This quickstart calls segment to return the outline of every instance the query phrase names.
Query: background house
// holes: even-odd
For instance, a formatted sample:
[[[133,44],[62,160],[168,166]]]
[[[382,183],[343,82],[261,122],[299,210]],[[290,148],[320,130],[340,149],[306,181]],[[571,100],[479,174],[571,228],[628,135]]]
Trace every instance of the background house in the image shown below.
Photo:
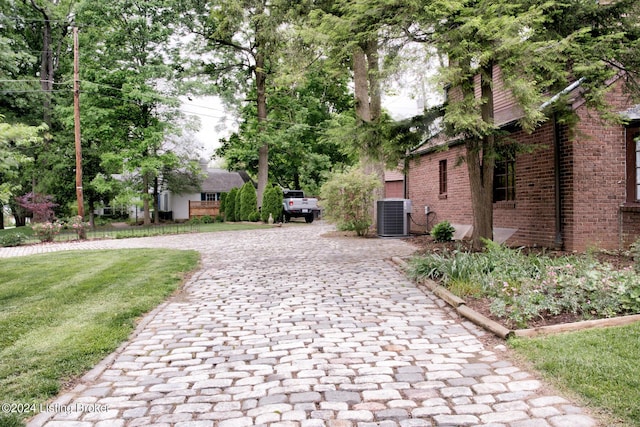
[[[162,191],[160,194],[159,206],[162,217],[179,221],[207,215],[214,217],[220,213],[220,201],[222,193],[228,193],[231,189],[241,187],[247,182],[252,181],[246,172],[231,172],[223,169],[209,168],[205,165],[203,168],[206,175],[199,188],[199,192],[188,193],[184,194],[176,194],[169,191]]]
[[[577,86],[570,94],[570,104],[580,120],[572,130],[550,118],[529,135],[515,126],[518,110],[508,95],[495,91],[495,122],[509,131],[511,139],[534,148],[530,153],[518,153],[497,163],[494,175],[494,239],[514,245],[537,246],[582,251],[590,247],[609,249],[625,248],[640,235],[640,142],[634,141],[640,133],[640,108],[632,104],[623,92],[623,82],[618,79],[606,99],[614,109],[630,121],[626,126],[604,122],[596,112],[587,109]],[[406,180],[407,197],[413,201],[411,232],[424,232],[440,221],[449,220],[463,234],[470,233],[473,221],[469,181],[466,164],[460,160],[466,154],[462,140],[431,141],[412,153]],[[448,150],[442,150],[442,144],[448,145]]]

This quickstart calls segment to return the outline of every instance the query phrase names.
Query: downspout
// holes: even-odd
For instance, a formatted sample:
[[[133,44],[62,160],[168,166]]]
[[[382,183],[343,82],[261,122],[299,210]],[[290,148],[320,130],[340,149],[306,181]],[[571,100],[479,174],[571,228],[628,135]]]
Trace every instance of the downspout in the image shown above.
[[[561,146],[561,133],[557,118],[557,113],[553,113],[554,131],[554,164],[555,196],[555,239],[554,243],[557,249],[564,249],[562,218],[562,208],[561,167],[561,154],[560,150]],[[560,99],[560,97],[569,93],[580,86],[586,78],[582,77],[568,86],[564,89],[542,104],[539,108],[542,111]]]
[[[408,160],[409,155],[409,151],[407,150],[404,157],[403,164],[403,197],[404,199],[408,199],[408,170],[409,158]]]
[[[555,195],[555,240],[554,242],[556,249],[560,250],[564,249],[562,218],[562,212],[561,163],[561,137],[560,126],[557,119],[557,113],[553,113],[554,137],[554,175],[555,183],[554,187]]]

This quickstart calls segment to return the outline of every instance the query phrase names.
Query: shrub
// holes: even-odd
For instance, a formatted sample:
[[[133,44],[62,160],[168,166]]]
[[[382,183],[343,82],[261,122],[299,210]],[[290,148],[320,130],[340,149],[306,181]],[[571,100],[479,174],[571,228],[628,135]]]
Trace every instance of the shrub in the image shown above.
[[[86,236],[86,232],[90,227],[89,222],[84,222],[83,217],[78,215],[79,216],[75,216],[67,221],[66,226],[71,229],[72,229],[77,233],[79,238],[83,238]]]
[[[4,234],[0,236],[0,246],[5,247],[14,247],[20,245],[26,241],[26,236],[21,233],[12,233],[8,234]]]
[[[375,174],[368,175],[359,169],[354,169],[348,172],[336,174],[321,187],[321,195],[322,203],[325,209],[325,217],[328,221],[336,224],[338,229],[343,230],[355,231],[358,236],[363,236],[367,234],[373,221],[372,215],[373,211],[373,191],[382,185]]]
[[[275,222],[279,222],[281,220],[282,212],[283,194],[282,190],[278,187],[269,187],[264,191],[261,212],[261,220],[267,224],[270,213],[271,214]]]
[[[235,208],[236,206],[236,197],[238,190],[237,188],[233,188],[228,192],[225,202],[225,206],[224,213],[226,221],[235,222],[236,220]]]
[[[634,267],[637,272],[640,272],[640,239],[639,237],[631,246],[631,253],[633,257],[634,261]]]
[[[236,191],[235,198],[234,211],[235,221],[242,221],[241,210],[241,199],[242,187],[237,189],[237,193]]]
[[[224,215],[220,214],[215,217],[215,222],[218,223],[223,223],[225,220]]]
[[[240,191],[240,219],[244,221],[251,221],[251,217],[254,212],[257,212],[257,196],[255,186],[250,182],[245,183]]]
[[[226,200],[228,193],[224,192],[223,192],[221,193],[220,194],[220,213],[223,214],[225,210],[226,206]]]
[[[415,278],[429,278],[437,280],[450,289],[458,288],[469,290],[469,284],[479,285],[483,295],[492,300],[490,310],[494,315],[506,319],[518,327],[526,327],[531,320],[549,315],[568,313],[579,315],[583,318],[601,318],[619,315],[640,313],[640,276],[631,268],[617,270],[608,264],[599,262],[588,256],[551,257],[544,254],[526,255],[520,250],[514,250],[490,241],[485,241],[485,251],[481,253],[469,253],[457,251],[428,255],[411,260],[409,274]]]
[[[455,228],[447,221],[442,221],[434,226],[430,233],[436,242],[447,242],[452,240],[455,232]]]
[[[199,217],[193,217],[188,220],[188,223],[192,225],[197,225],[202,224],[202,219]]]
[[[32,228],[34,233],[38,238],[42,242],[51,242],[54,240],[55,236],[59,234],[62,228],[62,224],[58,222],[47,222],[43,223],[39,223],[33,224]]]
[[[203,224],[209,224],[214,222],[214,218],[209,215],[205,215],[200,218],[200,222]]]
[[[53,202],[53,196],[31,192],[15,198],[17,204],[31,214],[34,222],[39,223],[45,223],[53,220],[54,216],[53,208],[59,206]]]
[[[261,217],[260,212],[257,211],[251,212],[248,217],[248,221],[255,222],[256,222],[260,221]]]

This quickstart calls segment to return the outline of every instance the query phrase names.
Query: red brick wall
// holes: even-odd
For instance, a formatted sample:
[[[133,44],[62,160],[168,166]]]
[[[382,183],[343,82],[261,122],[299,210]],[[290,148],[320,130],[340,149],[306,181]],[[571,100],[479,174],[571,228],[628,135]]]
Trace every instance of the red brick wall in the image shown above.
[[[494,202],[494,227],[519,229],[508,241],[509,244],[518,245],[553,247],[555,239],[555,188],[554,165],[554,128],[553,121],[548,121],[532,134],[519,131],[510,136],[518,141],[533,148],[532,152],[520,154],[516,157],[515,173],[516,177],[515,202]]]
[[[384,189],[384,198],[404,198],[404,181],[386,181]]]
[[[408,198],[412,200],[412,214],[411,233],[423,233],[437,223],[444,220],[454,223],[471,224],[473,220],[471,208],[471,201],[468,176],[466,164],[459,161],[464,152],[464,146],[460,145],[444,151],[438,151],[411,160],[407,180]],[[439,161],[447,159],[447,195],[439,195]],[[429,206],[430,212],[428,224],[425,214],[425,206]]]
[[[559,126],[560,150],[561,214],[564,246],[566,250],[584,251],[590,247],[613,249],[626,247],[640,235],[640,206],[626,205],[626,144],[625,127],[602,122],[597,115],[578,105],[576,110],[581,120],[572,131]],[[521,143],[536,147],[531,153],[518,155],[516,162],[516,202],[501,202],[494,204],[494,226],[519,229],[506,243],[517,245],[554,247],[556,230],[554,158],[554,122],[550,120],[532,134],[517,132],[510,135]],[[413,220],[420,225],[412,224],[411,232],[423,232],[442,220],[469,225],[473,223],[468,176],[465,163],[458,161],[464,155],[464,145],[457,145],[445,151],[432,151],[411,161],[407,180],[408,196],[413,201]],[[618,87],[607,96],[615,111],[623,111],[631,105]],[[447,159],[448,187],[446,197],[439,195],[439,160]],[[432,212],[427,228],[424,207],[428,205]]]
[[[566,190],[568,199],[572,202],[570,207],[565,213],[565,228],[570,231],[566,237],[566,248],[571,249],[583,250],[589,247],[596,247],[606,249],[618,249],[621,244],[622,216],[619,208],[626,202],[626,152],[625,129],[621,126],[604,123],[597,114],[582,106],[576,109],[581,121],[576,126],[572,150],[566,154],[570,163],[573,184],[573,188]],[[606,98],[617,112],[628,108],[628,101],[617,86]]]

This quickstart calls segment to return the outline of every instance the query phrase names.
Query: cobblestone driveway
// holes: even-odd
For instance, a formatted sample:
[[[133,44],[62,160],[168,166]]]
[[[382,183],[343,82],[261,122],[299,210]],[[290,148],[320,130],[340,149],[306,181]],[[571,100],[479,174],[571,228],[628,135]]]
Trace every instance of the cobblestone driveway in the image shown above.
[[[485,348],[479,339],[485,332],[458,318],[432,295],[421,292],[388,261],[391,256],[406,256],[416,248],[398,239],[353,239],[320,237],[331,227],[316,223],[263,230],[59,244],[30,249],[0,250],[0,257],[53,250],[140,247],[167,247],[199,250],[202,254],[202,268],[188,280],[184,294],[164,304],[145,317],[135,337],[84,377],[75,389],[59,396],[45,411],[31,420],[29,425],[50,427],[139,426],[239,427],[244,426],[463,426],[482,425],[519,427],[572,426],[597,426],[587,412],[555,393],[548,393],[544,384],[506,360],[499,352]]]

